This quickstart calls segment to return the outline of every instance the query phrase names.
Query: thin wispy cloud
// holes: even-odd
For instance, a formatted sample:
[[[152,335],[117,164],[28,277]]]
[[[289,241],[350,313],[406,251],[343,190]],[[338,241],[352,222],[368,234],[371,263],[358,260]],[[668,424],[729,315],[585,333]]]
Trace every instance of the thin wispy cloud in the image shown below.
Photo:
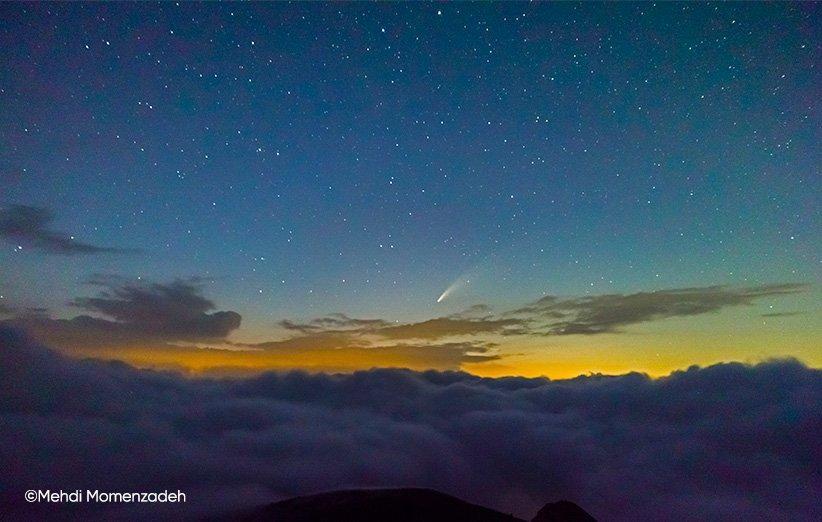
[[[137,252],[137,250],[98,246],[77,240],[68,234],[51,229],[51,224],[54,219],[54,214],[46,208],[23,205],[11,205],[0,209],[0,237],[13,244],[42,251],[48,253],[66,255],[115,253],[116,254]]]

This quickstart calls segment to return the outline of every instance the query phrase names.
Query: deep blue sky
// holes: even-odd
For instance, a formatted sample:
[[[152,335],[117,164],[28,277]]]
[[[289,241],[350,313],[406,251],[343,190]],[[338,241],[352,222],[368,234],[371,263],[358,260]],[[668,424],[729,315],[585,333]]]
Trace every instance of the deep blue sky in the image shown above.
[[[296,2],[292,3],[0,2],[0,509],[9,519],[38,520],[62,511],[87,519],[212,518],[323,490],[424,486],[530,519],[545,502],[573,500],[600,520],[822,520],[819,432],[822,426],[822,265],[820,89],[822,2],[548,3]],[[186,504],[83,503],[66,506],[23,502],[28,490],[183,491]]]
[[[344,4],[2,4],[3,77],[0,81],[0,202],[49,208],[56,218],[48,227],[98,246],[140,249],[141,253],[55,256],[5,243],[0,253],[4,299],[69,314],[68,299],[91,292],[83,282],[96,272],[160,281],[192,276],[215,277],[207,292],[222,308],[241,311],[245,324],[261,328],[281,317],[306,317],[332,312],[410,320],[451,312],[477,301],[504,307],[550,294],[577,295],[708,285],[814,281],[819,274],[818,165],[819,8],[814,4]],[[450,302],[433,303],[442,291],[462,275],[473,282]]]

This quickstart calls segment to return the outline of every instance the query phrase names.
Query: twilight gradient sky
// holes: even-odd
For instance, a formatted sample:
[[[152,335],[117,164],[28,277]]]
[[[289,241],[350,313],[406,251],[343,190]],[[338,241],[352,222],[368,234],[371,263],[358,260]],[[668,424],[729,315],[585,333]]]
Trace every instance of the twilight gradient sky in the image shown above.
[[[516,374],[561,377],[592,371],[664,373],[693,364],[794,356],[813,366],[822,366],[820,313],[819,128],[819,4],[307,4],[4,4],[0,5],[2,61],[0,84],[0,314],[65,352],[119,358],[141,365],[206,369],[247,367],[343,370],[374,366],[461,369],[484,375]],[[452,284],[455,290],[438,304],[437,298]]]

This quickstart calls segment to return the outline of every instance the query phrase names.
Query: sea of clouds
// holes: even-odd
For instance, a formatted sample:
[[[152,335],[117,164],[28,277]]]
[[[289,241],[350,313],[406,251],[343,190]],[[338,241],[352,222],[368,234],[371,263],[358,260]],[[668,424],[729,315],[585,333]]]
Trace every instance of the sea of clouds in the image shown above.
[[[656,381],[640,374],[583,377],[559,381],[519,378],[486,379],[459,372],[418,372],[382,369],[343,375],[272,373],[246,379],[199,379],[132,368],[121,363],[69,359],[28,340],[21,332],[3,327],[0,340],[0,516],[72,516],[93,511],[99,516],[199,517],[318,491],[356,487],[426,486],[529,519],[547,501],[571,499],[601,520],[822,520],[822,445],[822,372],[787,359],[752,366],[733,363],[686,370]],[[90,489],[110,491],[182,490],[188,496],[185,505],[30,505],[22,499],[26,489]]]

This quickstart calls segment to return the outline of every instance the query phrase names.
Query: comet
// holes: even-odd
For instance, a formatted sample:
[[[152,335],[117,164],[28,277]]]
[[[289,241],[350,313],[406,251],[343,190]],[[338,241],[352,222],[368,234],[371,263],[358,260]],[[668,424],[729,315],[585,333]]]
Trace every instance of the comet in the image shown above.
[[[460,290],[470,284],[472,280],[481,279],[487,275],[489,268],[489,264],[492,260],[488,254],[481,261],[470,266],[461,272],[457,278],[448,286],[436,300],[436,303],[441,303]]]
[[[461,278],[459,278],[446,289],[438,298],[436,302],[440,303],[446,299],[450,294],[464,285],[470,283],[470,280]]]
[[[451,291],[452,291],[452,287],[449,287],[438,297],[436,302],[438,303],[442,302],[445,298],[447,298]]]

